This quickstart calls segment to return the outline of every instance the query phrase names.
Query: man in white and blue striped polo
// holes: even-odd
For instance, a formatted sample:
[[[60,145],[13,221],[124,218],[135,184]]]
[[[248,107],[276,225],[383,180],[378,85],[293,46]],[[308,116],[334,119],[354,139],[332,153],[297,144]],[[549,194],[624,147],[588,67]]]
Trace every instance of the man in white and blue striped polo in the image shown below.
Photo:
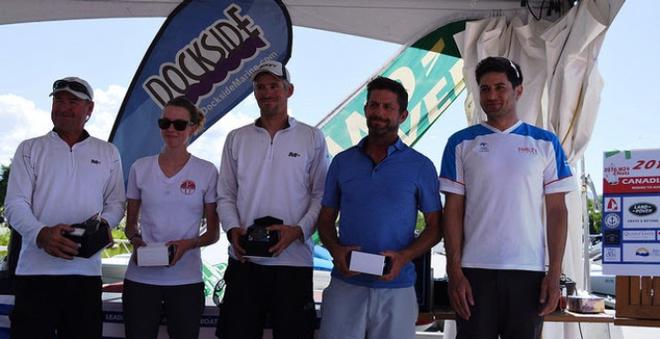
[[[487,117],[487,121],[460,131],[450,137],[443,155],[440,178],[440,190],[446,195],[444,225],[450,300],[457,314],[458,338],[529,338],[540,338],[543,316],[555,310],[559,297],[559,282],[567,230],[567,213],[564,197],[566,193],[575,189],[575,183],[560,144],[555,134],[520,121],[516,111],[516,104],[523,92],[521,68],[507,58],[490,57],[481,61],[476,68],[480,104]],[[547,244],[549,263],[546,267],[545,252]],[[547,211],[545,224],[543,218],[544,204]]]

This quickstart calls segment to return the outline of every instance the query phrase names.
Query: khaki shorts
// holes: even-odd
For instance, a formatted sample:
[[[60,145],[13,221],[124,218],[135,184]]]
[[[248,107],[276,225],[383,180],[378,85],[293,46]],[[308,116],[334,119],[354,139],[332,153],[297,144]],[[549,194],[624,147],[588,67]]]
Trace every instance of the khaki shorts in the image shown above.
[[[338,338],[347,339],[415,339],[415,325],[418,314],[418,306],[414,287],[398,288],[371,288],[347,283],[333,277],[329,286],[323,291],[323,301],[321,309],[321,318],[320,339],[334,339]]]

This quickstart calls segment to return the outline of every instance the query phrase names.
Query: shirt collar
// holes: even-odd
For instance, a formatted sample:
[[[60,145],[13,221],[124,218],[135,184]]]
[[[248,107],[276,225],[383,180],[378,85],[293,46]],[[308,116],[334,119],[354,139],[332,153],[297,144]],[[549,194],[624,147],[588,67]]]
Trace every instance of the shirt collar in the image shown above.
[[[520,126],[523,122],[522,120],[518,120],[517,122],[510,127],[505,130],[501,131],[498,129],[490,125],[485,121],[481,122],[481,125],[494,132],[502,134],[508,134],[510,133]]]
[[[393,153],[397,151],[401,151],[405,150],[408,146],[398,137],[397,137],[396,141],[392,144],[388,146],[387,152],[387,156],[389,156]],[[368,136],[366,136],[360,140],[357,145],[357,146],[360,150],[364,151],[364,147]]]
[[[84,128],[79,138],[76,142],[77,143],[79,143],[90,137],[90,135]],[[55,130],[54,127],[51,131],[51,133],[52,135],[58,137],[56,138],[62,139],[59,135]]]
[[[293,117],[289,116],[287,120],[287,124],[283,130],[285,130],[295,126],[297,122]],[[260,121],[260,118],[256,118],[253,124],[255,127],[262,128]]]

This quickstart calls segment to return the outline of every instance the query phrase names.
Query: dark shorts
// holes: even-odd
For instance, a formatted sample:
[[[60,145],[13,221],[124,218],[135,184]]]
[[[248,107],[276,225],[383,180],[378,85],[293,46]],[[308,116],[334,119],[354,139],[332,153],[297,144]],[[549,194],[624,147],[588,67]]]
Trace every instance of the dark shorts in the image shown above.
[[[141,339],[157,338],[162,316],[164,315],[168,333],[170,339],[178,339],[197,338],[199,333],[200,321],[204,306],[204,286],[202,282],[193,284],[166,286],[144,284],[124,279],[123,300],[123,308],[126,333],[126,338]]]
[[[269,314],[275,339],[312,339],[316,325],[316,314],[313,300],[312,287],[312,277],[313,271],[311,267],[270,266],[260,265],[248,262],[243,263],[230,258],[228,267],[224,276],[226,284],[226,289],[220,309],[217,332],[218,338],[227,339],[261,339],[266,320]]]
[[[10,315],[11,325],[11,338],[18,339],[52,339],[57,334],[58,339],[93,339],[102,337],[102,311],[101,278],[97,276],[79,276],[75,275],[59,276],[40,276],[15,276],[15,305]]]
[[[499,270],[463,268],[463,272],[469,281],[472,289],[475,304],[471,309],[471,316],[468,321],[457,317],[457,324],[458,328],[457,339],[495,339],[500,335],[502,339],[535,339],[540,338],[543,322],[543,318],[538,315],[541,306],[538,301],[541,283],[545,273],[541,272],[514,270]]]

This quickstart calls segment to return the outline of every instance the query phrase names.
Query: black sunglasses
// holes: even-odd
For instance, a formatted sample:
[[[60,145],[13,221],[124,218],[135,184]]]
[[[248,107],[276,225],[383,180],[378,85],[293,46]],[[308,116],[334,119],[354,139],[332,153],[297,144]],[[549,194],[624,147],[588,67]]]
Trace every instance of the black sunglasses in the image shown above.
[[[77,92],[83,93],[84,94],[91,99],[91,95],[88,90],[83,84],[73,81],[62,80],[58,80],[53,83],[53,91],[61,89],[68,88],[67,87]]]
[[[159,119],[158,120],[158,125],[160,129],[164,130],[168,129],[171,125],[173,125],[175,130],[180,131],[184,131],[187,127],[188,125],[192,125],[190,121],[180,119],[174,120],[170,120],[166,118],[161,118]]]

